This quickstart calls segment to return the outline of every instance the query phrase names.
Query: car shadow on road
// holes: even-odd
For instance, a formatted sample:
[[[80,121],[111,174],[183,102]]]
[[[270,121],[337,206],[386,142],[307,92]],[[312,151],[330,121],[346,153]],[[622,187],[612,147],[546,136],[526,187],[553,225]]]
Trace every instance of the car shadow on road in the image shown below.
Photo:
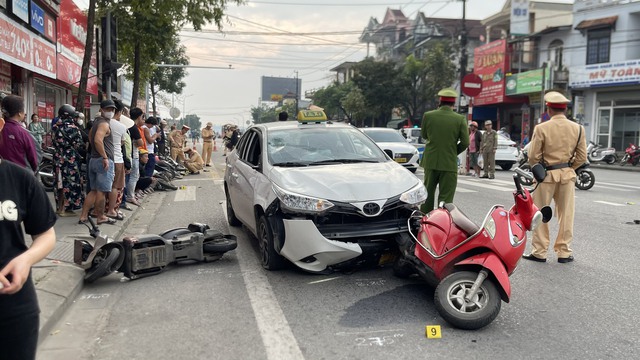
[[[417,282],[399,286],[393,289],[384,292],[358,301],[345,310],[345,312],[339,322],[341,326],[350,327],[371,327],[388,326],[394,324],[403,324],[417,322],[422,322],[435,318],[437,313],[433,301],[434,289],[423,282]]]

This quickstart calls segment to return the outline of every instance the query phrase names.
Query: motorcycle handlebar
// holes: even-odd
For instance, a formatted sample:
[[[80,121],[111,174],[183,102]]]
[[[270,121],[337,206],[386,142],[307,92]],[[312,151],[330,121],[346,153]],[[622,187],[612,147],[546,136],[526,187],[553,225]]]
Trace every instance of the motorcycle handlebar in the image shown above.
[[[530,173],[523,170],[519,168],[516,168],[514,171],[520,176],[527,178],[529,180],[533,181],[534,179],[533,175]]]

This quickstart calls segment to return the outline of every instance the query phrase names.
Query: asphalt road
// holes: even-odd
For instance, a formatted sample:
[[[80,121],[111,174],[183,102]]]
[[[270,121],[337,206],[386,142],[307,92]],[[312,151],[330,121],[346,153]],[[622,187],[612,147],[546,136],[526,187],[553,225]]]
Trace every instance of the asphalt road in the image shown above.
[[[418,279],[406,280],[395,278],[388,267],[326,275],[312,275],[293,269],[269,273],[260,267],[256,240],[243,228],[228,228],[224,216],[224,196],[221,183],[215,172],[189,177],[178,184],[189,188],[165,194],[164,205],[145,221],[157,232],[193,221],[206,222],[215,228],[238,235],[238,249],[227,254],[218,262],[175,265],[160,275],[133,281],[125,281],[115,274],[86,286],[74,304],[40,348],[39,359],[437,359],[551,359],[624,359],[640,358],[639,308],[637,304],[640,245],[640,225],[626,224],[640,218],[640,174],[596,169],[596,186],[590,191],[576,191],[575,263],[559,265],[553,258],[546,264],[523,261],[512,278],[512,298],[492,324],[478,331],[463,331],[452,328],[437,315],[433,302],[433,290]],[[479,223],[493,203],[513,204],[510,172],[498,171],[496,180],[482,180],[461,176],[455,202],[473,219]],[[425,338],[425,326],[441,325],[442,339]],[[222,157],[217,153],[217,169],[222,170]],[[552,234],[557,227],[552,219]]]

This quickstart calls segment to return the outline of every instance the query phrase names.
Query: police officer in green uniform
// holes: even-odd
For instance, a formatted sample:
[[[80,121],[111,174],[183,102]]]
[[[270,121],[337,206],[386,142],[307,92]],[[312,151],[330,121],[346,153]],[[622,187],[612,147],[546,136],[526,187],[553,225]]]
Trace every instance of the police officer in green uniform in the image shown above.
[[[440,105],[439,109],[427,112],[423,116],[421,131],[422,138],[426,141],[423,157],[421,163],[425,170],[424,182],[428,195],[426,202],[421,207],[422,212],[427,213],[434,209],[435,191],[439,184],[438,203],[442,202],[449,203],[453,202],[457,181],[457,155],[463,152],[469,146],[469,135],[466,121],[464,116],[454,112],[453,108],[458,94],[454,89],[449,88],[441,90],[438,94],[440,98]]]

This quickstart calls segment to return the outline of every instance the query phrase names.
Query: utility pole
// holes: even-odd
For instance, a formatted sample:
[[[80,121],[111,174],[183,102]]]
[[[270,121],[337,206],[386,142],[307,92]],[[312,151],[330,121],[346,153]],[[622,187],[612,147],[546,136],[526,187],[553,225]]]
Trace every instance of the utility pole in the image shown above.
[[[297,116],[299,109],[299,105],[298,101],[299,93],[298,76],[298,72],[297,70],[295,71],[296,77],[296,89],[295,108],[295,112],[294,116],[297,120]]]
[[[463,79],[466,74],[467,62],[467,42],[466,19],[466,0],[461,0],[463,5],[462,12],[462,20],[460,38],[461,55],[460,56],[460,75],[459,90],[458,111],[460,111],[460,100],[463,95],[462,90]]]
[[[104,31],[105,31],[107,35],[105,38],[106,40],[104,45],[106,54],[110,58],[106,59],[110,66],[113,59],[111,59],[111,43],[110,39],[111,35],[111,13],[109,10],[106,15],[106,22]],[[106,95],[106,99],[111,100],[111,90],[112,92],[111,83],[111,78],[113,75],[110,67],[106,77],[107,80],[105,88]]]

